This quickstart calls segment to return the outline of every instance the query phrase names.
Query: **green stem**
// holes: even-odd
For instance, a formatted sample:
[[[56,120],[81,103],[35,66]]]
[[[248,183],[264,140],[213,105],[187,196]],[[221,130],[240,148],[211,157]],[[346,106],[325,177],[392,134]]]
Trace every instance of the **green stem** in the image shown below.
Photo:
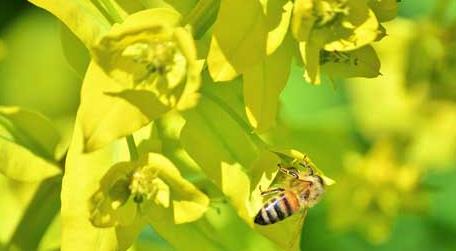
[[[122,23],[123,21],[123,19],[112,2],[112,0],[95,0],[98,1],[99,6],[101,6],[104,10],[105,13],[112,19],[111,21],[115,23]]]
[[[150,9],[148,8],[153,8],[154,6],[153,0],[139,0],[139,1],[145,8]]]
[[[235,111],[222,100],[216,96],[202,89],[201,92],[203,95],[215,103],[223,110],[239,125],[255,144],[258,148],[263,149],[268,149],[270,148],[268,144],[264,141],[254,132],[253,128],[249,126],[249,124],[242,119]]]
[[[193,35],[195,39],[200,39],[212,25],[215,22],[220,4],[221,0],[199,0],[193,9],[185,16],[184,21],[185,24],[191,24],[192,28]]]
[[[54,221],[60,210],[60,196],[62,177],[59,175],[47,179],[41,182],[32,199],[27,206],[20,221],[17,225],[15,230],[7,246],[4,250],[38,250],[39,245],[52,222]]]
[[[133,135],[129,135],[125,137],[127,138],[126,139],[127,143],[131,161],[135,161],[139,159],[139,157],[135,141]]]

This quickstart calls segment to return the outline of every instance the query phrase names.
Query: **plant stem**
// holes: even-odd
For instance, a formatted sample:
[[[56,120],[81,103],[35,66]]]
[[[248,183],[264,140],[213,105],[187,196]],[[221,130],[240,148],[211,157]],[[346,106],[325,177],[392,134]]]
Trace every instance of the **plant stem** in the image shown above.
[[[153,8],[154,6],[153,0],[139,0],[139,1],[145,8],[150,9],[148,8]]]
[[[130,156],[130,160],[133,161],[135,161],[139,159],[139,157],[135,141],[133,135],[129,134],[131,135],[126,136],[126,139]]]
[[[200,39],[212,25],[215,22],[221,0],[200,0],[195,6],[185,17],[183,22],[186,24],[191,24],[192,28],[193,35],[195,39]]]
[[[17,225],[15,230],[9,242],[4,250],[38,250],[39,245],[49,227],[57,215],[60,211],[60,196],[62,177],[58,175],[42,181],[23,214],[21,219]]]
[[[123,21],[123,19],[117,10],[112,2],[112,0],[95,0],[98,2],[98,6],[102,8],[103,8],[103,12],[107,14],[111,20],[109,21],[116,23],[122,23]]]

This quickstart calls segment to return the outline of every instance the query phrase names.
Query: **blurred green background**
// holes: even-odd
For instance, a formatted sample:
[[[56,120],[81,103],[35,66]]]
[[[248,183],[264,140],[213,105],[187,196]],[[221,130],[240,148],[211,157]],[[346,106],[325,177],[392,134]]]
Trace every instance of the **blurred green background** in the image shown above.
[[[333,82],[327,78],[321,86],[313,86],[304,82],[300,68],[296,66],[292,72],[289,82],[281,97],[280,124],[266,136],[275,145],[298,149],[308,153],[323,170],[339,183],[328,189],[327,195],[321,204],[309,212],[302,235],[302,250],[456,250],[456,148],[456,1],[447,0],[401,1],[400,18],[387,24],[388,36],[377,47],[382,64],[382,76],[373,80],[359,79]],[[66,139],[70,139],[72,126],[78,104],[81,79],[80,69],[84,67],[86,55],[82,55],[76,71],[67,63],[61,41],[62,26],[56,18],[24,1],[7,0],[0,3],[0,105],[16,105],[40,112],[52,120]],[[37,185],[15,182],[0,176],[0,243],[5,243],[9,239]],[[57,218],[41,244],[43,250],[58,249],[59,224]],[[154,234],[149,231],[140,236],[144,241],[150,241]]]

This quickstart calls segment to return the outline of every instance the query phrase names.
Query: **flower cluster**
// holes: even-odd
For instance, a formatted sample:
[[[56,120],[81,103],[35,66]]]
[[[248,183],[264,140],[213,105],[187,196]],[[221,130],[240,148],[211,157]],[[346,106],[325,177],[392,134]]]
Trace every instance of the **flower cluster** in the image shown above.
[[[403,209],[416,208],[423,208],[426,204],[426,194],[420,191],[420,179],[424,173],[419,168],[410,164],[401,164],[395,156],[390,142],[382,142],[377,145],[366,155],[355,154],[347,155],[346,161],[344,166],[345,170],[345,176],[338,184],[338,188],[328,195],[331,208],[329,219],[330,226],[336,230],[356,230],[372,243],[382,243],[388,238],[395,219]]]
[[[299,0],[295,2],[295,8],[292,19],[292,30],[295,38],[300,42],[299,46],[306,71],[306,79],[313,83],[318,83],[320,79],[320,71],[327,73],[331,77],[340,77],[344,78],[355,77],[362,77],[373,78],[379,75],[380,62],[371,44],[384,38],[385,30],[381,23],[390,20],[395,16],[397,9],[397,2],[384,0],[361,1],[351,0],[317,0],[313,1]]]
[[[159,207],[163,210],[170,208],[174,211],[174,220],[176,224],[184,223],[193,221],[199,218],[207,210],[208,202],[208,198],[188,181],[182,178],[176,167],[167,159],[162,155],[150,153],[138,161],[134,162],[123,162],[117,163],[110,168],[100,181],[98,190],[93,194],[90,200],[90,210],[91,214],[90,219],[93,225],[101,227],[130,226],[138,221],[146,223],[149,221],[149,215],[154,213]],[[184,208],[181,203],[187,203]],[[185,190],[178,190],[181,188],[185,188]]]
[[[446,89],[452,82],[453,77],[448,74],[451,63],[442,63],[454,56],[451,50],[442,48],[450,48],[453,44],[452,40],[445,40],[435,34],[445,34],[432,29],[434,21],[421,21],[426,25],[414,24],[405,20],[399,20],[386,26],[391,33],[391,38],[376,47],[383,59],[385,75],[383,80],[372,79],[366,87],[365,81],[353,80],[346,86],[353,103],[353,110],[361,136],[368,145],[368,153],[348,154],[344,170],[341,174],[347,176],[339,182],[339,189],[330,195],[330,222],[337,230],[355,230],[361,233],[371,242],[377,244],[387,241],[393,225],[401,212],[416,213],[429,212],[432,206],[427,198],[431,192],[422,182],[426,174],[442,172],[455,164],[456,134],[453,129],[456,125],[456,105],[451,98],[452,92]],[[344,202],[353,205],[349,210],[339,206]],[[416,35],[414,31],[420,29],[427,30]]]
[[[287,83],[294,56],[304,65],[307,79],[312,83],[319,83],[320,69],[333,77],[377,77],[380,64],[371,43],[380,40],[386,32],[380,24],[396,15],[397,1],[379,0],[301,0],[289,1],[229,0],[172,1],[54,0],[29,0],[53,13],[80,39],[90,53],[90,63],[85,73],[72,144],[69,151],[62,194],[62,214],[65,219],[63,249],[80,234],[86,238],[75,249],[88,250],[105,245],[115,250],[128,248],[146,223],[179,250],[192,250],[180,241],[198,238],[210,250],[218,250],[228,240],[223,236],[205,237],[205,232],[214,233],[211,228],[228,229],[226,236],[239,234],[238,228],[246,228],[246,241],[254,240],[267,250],[297,250],[299,246],[298,234],[303,221],[298,221],[298,230],[292,221],[266,229],[255,229],[253,219],[263,201],[259,187],[272,185],[277,173],[277,164],[283,162],[299,168],[302,162],[313,167],[327,185],[333,183],[305,155],[295,151],[276,152],[257,134],[272,129],[276,120],[280,93]],[[220,194],[229,203],[229,217],[235,224],[227,224],[211,218],[210,194]],[[130,160],[118,156],[119,139],[126,137]],[[137,146],[135,141],[144,129],[150,133]],[[99,154],[107,152],[104,162],[97,162]],[[149,146],[152,140],[159,142],[157,147]],[[100,245],[99,240],[114,240]],[[222,86],[214,82],[230,82]],[[244,247],[256,246],[246,242]],[[71,49],[79,47],[66,44]]]

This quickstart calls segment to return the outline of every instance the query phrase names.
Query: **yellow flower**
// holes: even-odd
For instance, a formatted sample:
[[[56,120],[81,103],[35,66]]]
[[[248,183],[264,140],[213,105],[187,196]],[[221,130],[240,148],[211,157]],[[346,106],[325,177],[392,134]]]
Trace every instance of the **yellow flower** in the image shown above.
[[[199,74],[200,68],[196,58],[196,49],[190,31],[180,26],[181,18],[180,14],[170,9],[164,8],[156,8],[135,13],[127,18],[123,23],[114,25],[108,33],[101,38],[92,50],[94,58],[101,68],[111,77],[116,80],[123,89],[147,90],[153,92],[165,105],[176,106],[184,90],[190,87],[194,91],[199,85]]]
[[[93,225],[98,227],[128,226],[137,221],[147,221],[148,214],[153,214],[156,207],[165,208],[173,211],[175,224],[179,224],[194,221],[201,217],[206,210],[209,204],[209,200],[206,195],[201,192],[189,182],[182,177],[177,169],[171,162],[161,155],[152,153],[136,162],[121,162],[114,165],[110,169],[102,179],[98,190],[92,196],[90,202],[90,219]]]
[[[383,242],[388,238],[392,225],[400,210],[412,207],[414,203],[420,203],[418,197],[423,195],[418,189],[422,171],[418,166],[407,164],[399,164],[394,154],[394,150],[389,141],[379,143],[365,156],[354,154],[347,156],[345,167],[345,177],[340,179],[337,189],[328,194],[328,199],[331,208],[330,213],[330,224],[336,230],[356,230],[362,233],[367,239],[373,243],[379,243]]]
[[[321,52],[325,53],[338,53],[356,50],[366,46],[377,40],[380,34],[381,27],[374,13],[367,3],[363,1],[347,0],[316,0],[312,1],[302,0],[296,0],[295,5],[291,28],[295,37],[300,43],[300,50],[302,59],[306,67],[305,78],[312,83],[320,83],[320,58]],[[376,57],[375,52],[369,52],[366,58],[362,57],[355,66],[359,65],[365,69],[350,70],[352,76],[365,76],[374,77],[378,76],[378,63],[372,64]],[[346,77],[342,74],[336,73],[329,71],[329,74],[338,77]],[[359,55],[365,54],[365,49]]]

